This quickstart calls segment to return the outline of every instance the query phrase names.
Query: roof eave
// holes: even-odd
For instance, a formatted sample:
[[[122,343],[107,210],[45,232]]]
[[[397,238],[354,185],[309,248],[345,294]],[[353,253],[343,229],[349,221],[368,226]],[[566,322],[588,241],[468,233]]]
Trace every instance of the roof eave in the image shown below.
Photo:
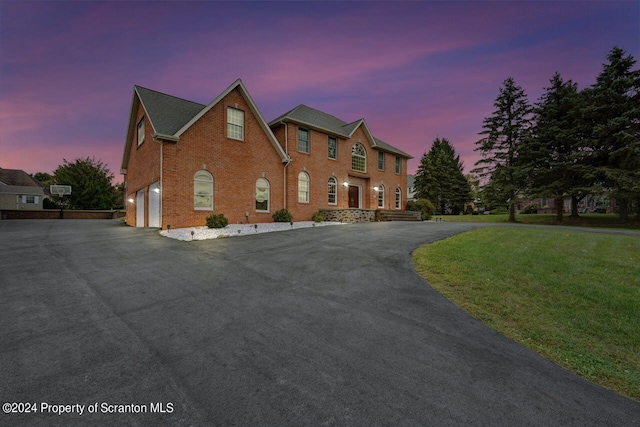
[[[284,121],[292,124],[301,125],[305,127],[326,133],[329,135],[340,137],[346,139],[350,138],[350,135],[343,133],[339,133],[329,129],[319,126],[300,120],[290,117],[284,117],[276,121],[271,121],[270,126],[274,127]]]
[[[170,135],[158,133],[154,133],[152,136],[153,140],[157,141],[178,142],[180,138],[173,135]]]

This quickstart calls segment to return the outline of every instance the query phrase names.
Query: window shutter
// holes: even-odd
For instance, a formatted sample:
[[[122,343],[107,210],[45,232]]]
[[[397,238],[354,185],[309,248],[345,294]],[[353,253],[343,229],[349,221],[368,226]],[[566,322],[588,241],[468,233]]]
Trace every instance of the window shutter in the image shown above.
[[[27,196],[26,195],[22,195],[21,198],[22,198],[22,202],[23,204],[27,203],[27,199],[26,201]]]
[[[37,204],[39,203],[39,196],[34,196],[34,203]]]

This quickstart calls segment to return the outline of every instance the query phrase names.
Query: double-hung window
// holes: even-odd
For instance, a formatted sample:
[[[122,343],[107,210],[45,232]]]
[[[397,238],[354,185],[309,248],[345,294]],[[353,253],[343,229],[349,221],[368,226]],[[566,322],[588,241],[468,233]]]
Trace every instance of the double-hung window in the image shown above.
[[[298,176],[298,202],[303,203],[309,203],[309,175],[305,172],[300,172]]]
[[[401,158],[398,156],[396,156],[395,159],[395,172],[396,174],[400,174],[401,172]]]
[[[334,137],[329,137],[328,140],[328,158],[333,159],[337,159],[337,139]]]
[[[227,134],[228,138],[240,140],[244,140],[244,111],[235,108],[229,107],[227,109]]]
[[[268,181],[263,178],[259,178],[256,182],[256,211],[261,212],[269,212],[270,205],[270,185]]]
[[[145,120],[143,116],[139,122],[138,121],[137,128],[137,145],[139,146],[144,142],[145,136]]]
[[[335,177],[330,177],[328,181],[328,204],[334,205],[337,204],[337,181]]]
[[[399,187],[396,189],[395,196],[395,208],[397,209],[401,209],[401,194],[402,192],[400,188]]]
[[[360,143],[356,143],[352,148],[352,169],[355,171],[366,172],[366,152],[364,146]]]
[[[378,169],[380,170],[384,170],[385,166],[385,157],[384,152],[380,151],[378,151]]]
[[[213,177],[207,170],[199,170],[194,177],[194,210],[213,210]]]
[[[299,128],[298,131],[298,151],[301,152],[305,153],[309,153],[309,130],[301,128]]]

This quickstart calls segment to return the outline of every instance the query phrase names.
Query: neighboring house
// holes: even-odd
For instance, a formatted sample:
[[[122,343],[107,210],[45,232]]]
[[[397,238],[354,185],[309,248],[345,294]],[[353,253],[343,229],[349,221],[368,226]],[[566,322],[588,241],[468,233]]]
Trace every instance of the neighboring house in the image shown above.
[[[415,176],[413,175],[407,175],[407,199],[413,201],[417,200],[416,199],[415,180]]]
[[[616,199],[610,198],[608,190],[600,194],[586,196],[578,202],[578,213],[615,213],[619,212],[619,205]],[[536,205],[538,208],[537,213],[557,213],[556,199],[552,198],[538,198],[536,199],[524,200],[521,204],[522,210],[529,205]],[[563,202],[562,209],[564,213],[571,213],[571,197],[564,197]]]
[[[321,209],[404,209],[405,202],[402,189],[406,188],[406,162],[411,156],[374,137],[362,119],[348,124],[332,116],[302,105],[295,108],[267,124],[242,82],[239,78],[207,106],[140,87],[135,85],[121,172],[125,175],[128,224],[144,227],[174,228],[205,225],[205,218],[213,213],[223,213],[231,223],[248,222],[273,222],[272,215],[279,209],[288,208],[296,221],[310,220],[313,213]]]
[[[43,210],[43,201],[45,194],[42,185],[28,174],[22,170],[6,169],[0,168],[0,210]]]

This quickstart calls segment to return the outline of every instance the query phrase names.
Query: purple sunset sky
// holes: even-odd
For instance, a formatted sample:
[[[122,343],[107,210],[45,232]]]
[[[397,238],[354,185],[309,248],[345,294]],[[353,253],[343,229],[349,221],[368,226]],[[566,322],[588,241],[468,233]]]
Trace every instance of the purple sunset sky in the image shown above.
[[[134,84],[207,105],[237,78],[241,78],[267,121],[302,103],[350,122],[363,117],[374,135],[414,156],[407,169],[412,174],[436,137],[449,138],[469,171],[478,157],[473,149],[484,118],[492,114],[494,100],[504,79],[511,76],[527,93],[531,102],[535,102],[555,71],[584,87],[593,84],[611,48],[617,45],[640,60],[640,1],[430,2],[25,2],[0,0],[0,167],[50,173],[65,159],[93,156],[105,162],[118,181]]]

